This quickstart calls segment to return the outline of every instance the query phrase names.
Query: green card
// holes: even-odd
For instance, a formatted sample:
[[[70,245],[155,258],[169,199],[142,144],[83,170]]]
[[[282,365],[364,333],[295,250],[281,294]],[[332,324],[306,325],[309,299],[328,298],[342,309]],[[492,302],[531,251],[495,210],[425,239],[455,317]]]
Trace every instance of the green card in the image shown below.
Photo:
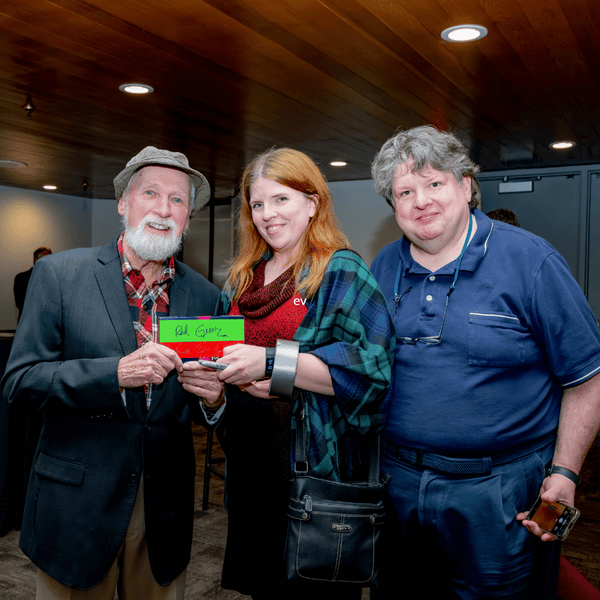
[[[244,318],[240,316],[224,316],[220,317],[159,317],[159,343],[175,350],[182,359],[188,360],[217,358],[223,356],[223,347],[244,342]]]

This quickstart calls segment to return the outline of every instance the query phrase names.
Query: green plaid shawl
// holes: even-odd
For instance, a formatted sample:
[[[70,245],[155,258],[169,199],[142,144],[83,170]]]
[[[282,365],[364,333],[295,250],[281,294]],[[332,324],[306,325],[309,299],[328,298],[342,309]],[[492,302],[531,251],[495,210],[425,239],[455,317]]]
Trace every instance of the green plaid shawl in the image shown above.
[[[393,326],[386,302],[377,283],[360,256],[351,250],[340,250],[334,254],[327,268],[317,295],[306,302],[307,312],[294,337],[300,344],[300,352],[314,354],[328,365],[335,393],[333,397],[300,390],[300,399],[306,415],[310,435],[309,464],[311,475],[326,479],[340,480],[339,463],[339,449],[342,436],[352,430],[362,435],[379,433],[384,426],[388,405],[387,395],[392,373],[391,365],[395,341]],[[225,290],[221,294],[222,314],[227,314],[231,303],[232,292]]]

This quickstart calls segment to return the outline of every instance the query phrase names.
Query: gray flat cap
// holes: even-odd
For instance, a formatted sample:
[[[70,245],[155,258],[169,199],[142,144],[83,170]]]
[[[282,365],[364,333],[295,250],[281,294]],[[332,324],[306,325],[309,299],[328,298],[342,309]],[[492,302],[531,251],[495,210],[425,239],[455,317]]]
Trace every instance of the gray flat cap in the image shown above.
[[[119,200],[134,173],[141,168],[147,166],[164,166],[178,169],[188,174],[196,190],[195,196],[192,200],[192,205],[190,211],[190,219],[210,200],[210,186],[205,177],[199,172],[190,167],[187,157],[181,153],[158,149],[152,146],[148,146],[135,156],[127,163],[126,168],[114,178],[115,198]]]

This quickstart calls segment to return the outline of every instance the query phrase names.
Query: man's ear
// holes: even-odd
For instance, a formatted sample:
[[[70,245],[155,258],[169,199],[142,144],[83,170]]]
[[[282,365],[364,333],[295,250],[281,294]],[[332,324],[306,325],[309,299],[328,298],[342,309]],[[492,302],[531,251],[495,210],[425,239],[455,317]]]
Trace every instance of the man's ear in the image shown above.
[[[118,202],[118,211],[121,216],[125,216],[124,215],[126,211],[126,205],[127,201],[124,197],[123,195],[122,195]]]
[[[472,184],[471,186],[472,178],[469,176],[464,176],[461,182],[461,185],[467,199],[467,203],[471,202],[472,194]]]

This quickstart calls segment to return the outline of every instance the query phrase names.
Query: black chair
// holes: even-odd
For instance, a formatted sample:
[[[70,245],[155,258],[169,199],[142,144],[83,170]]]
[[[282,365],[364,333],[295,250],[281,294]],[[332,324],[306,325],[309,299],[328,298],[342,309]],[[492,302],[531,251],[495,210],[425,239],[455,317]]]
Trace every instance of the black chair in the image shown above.
[[[210,480],[210,475],[213,474],[223,480],[225,479],[224,473],[220,470],[216,469],[215,466],[225,462],[225,457],[212,458],[214,428],[207,428],[207,439],[205,460],[204,477],[203,491],[202,510],[205,511],[208,509],[208,504]]]

